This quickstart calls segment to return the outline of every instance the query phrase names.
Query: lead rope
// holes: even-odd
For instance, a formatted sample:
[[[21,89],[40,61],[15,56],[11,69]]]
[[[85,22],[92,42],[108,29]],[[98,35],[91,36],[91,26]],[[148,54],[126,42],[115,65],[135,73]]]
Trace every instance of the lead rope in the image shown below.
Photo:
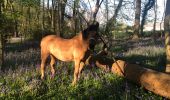
[[[118,68],[123,76],[125,77],[125,74],[119,65],[112,53],[111,52],[111,57],[118,67]],[[125,78],[125,91],[128,92],[129,88],[127,80]],[[108,47],[105,42],[99,34],[99,36],[100,38],[106,47],[107,49]],[[126,62],[124,66],[125,66],[126,68],[127,64]]]
[[[111,57],[118,67],[123,76],[125,76],[125,74],[117,62],[115,58],[111,52]],[[101,39],[104,44],[106,47],[107,49],[108,47],[105,42],[99,34],[98,34],[100,39]]]

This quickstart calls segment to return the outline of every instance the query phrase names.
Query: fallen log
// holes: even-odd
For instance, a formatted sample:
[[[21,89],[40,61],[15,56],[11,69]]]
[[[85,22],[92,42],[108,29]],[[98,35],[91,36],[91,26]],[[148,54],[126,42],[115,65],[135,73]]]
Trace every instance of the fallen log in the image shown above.
[[[157,94],[165,97],[170,99],[170,75],[165,73],[159,72],[151,69],[145,68],[135,64],[129,64],[124,61],[120,60],[118,60],[117,63],[118,64],[114,63],[113,63],[112,67],[111,72],[116,73],[119,75],[120,75],[138,84],[139,84],[146,89],[153,92]],[[124,74],[124,75],[121,73],[118,67],[119,66]]]
[[[102,52],[96,55],[90,55],[86,61],[87,66],[89,63],[90,65],[94,63],[96,66],[105,70],[108,71],[109,67],[111,72],[126,78],[127,79],[142,86],[143,87],[148,90],[154,92],[154,93],[170,99],[170,75],[165,73],[160,72],[150,69],[142,67],[136,64],[130,64],[122,60],[118,60],[115,62],[111,59],[106,57],[104,53],[105,52]]]

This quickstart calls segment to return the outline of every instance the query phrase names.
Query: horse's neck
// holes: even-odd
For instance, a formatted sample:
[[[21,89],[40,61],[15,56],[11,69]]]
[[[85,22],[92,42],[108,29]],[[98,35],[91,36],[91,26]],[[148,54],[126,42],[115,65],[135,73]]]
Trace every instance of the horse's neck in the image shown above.
[[[85,39],[83,37],[83,33],[82,31],[79,35],[79,39],[80,38],[82,42],[84,42],[88,43],[89,42],[89,38]]]
[[[81,32],[75,36],[74,35],[74,39],[79,40],[82,44],[87,45],[89,44],[89,39],[83,39],[83,33]]]

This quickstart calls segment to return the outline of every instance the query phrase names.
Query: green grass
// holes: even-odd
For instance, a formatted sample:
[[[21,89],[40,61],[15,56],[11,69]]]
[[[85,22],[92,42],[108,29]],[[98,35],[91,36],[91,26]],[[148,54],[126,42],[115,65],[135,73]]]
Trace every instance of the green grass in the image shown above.
[[[100,69],[88,66],[85,67],[82,72],[81,77],[76,86],[70,86],[73,79],[73,73],[74,69],[73,63],[63,63],[59,62],[56,66],[56,75],[54,79],[50,79],[50,68],[47,64],[46,71],[46,76],[45,80],[40,80],[40,72],[39,74],[40,66],[40,52],[39,48],[29,48],[29,47],[18,50],[18,45],[14,46],[9,46],[6,48],[7,50],[5,57],[6,62],[5,67],[5,71],[0,73],[0,100],[28,100],[32,99],[57,100],[67,99],[72,100],[81,100],[92,99],[96,100],[100,99],[105,100],[158,100],[164,100],[165,98],[154,94],[148,91],[137,85],[132,83],[125,79],[114,74],[104,71]],[[151,68],[159,70],[160,69],[156,67],[157,65],[162,66],[164,65],[161,60],[164,56],[164,51],[163,47],[155,45],[147,46],[148,45],[142,46],[145,41],[140,41],[143,43],[138,42],[136,47],[136,43],[129,43],[134,46],[133,48],[127,43],[126,48],[120,45],[126,45],[124,44],[119,44],[110,50],[112,50],[117,54],[122,52],[123,56],[118,58],[124,59],[132,63],[138,63],[143,65],[147,65],[150,69]]]

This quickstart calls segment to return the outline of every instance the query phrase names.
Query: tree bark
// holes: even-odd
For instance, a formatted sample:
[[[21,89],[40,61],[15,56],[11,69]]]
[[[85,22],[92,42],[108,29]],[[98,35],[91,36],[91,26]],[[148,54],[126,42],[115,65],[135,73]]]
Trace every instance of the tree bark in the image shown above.
[[[61,9],[60,5],[61,6],[60,4],[61,0],[58,0],[58,4],[56,4],[57,8],[56,6],[57,10],[56,9],[57,13],[57,17],[56,15],[57,23],[57,28],[58,28],[57,32],[58,30],[57,35],[60,36],[61,34],[61,17],[60,19],[61,15],[60,16],[61,12],[60,14],[61,10],[60,7]]]
[[[14,28],[14,37],[19,37],[19,36],[18,32],[19,34],[18,29],[18,22],[16,17],[14,17],[13,19],[14,21],[14,25],[15,23]],[[15,13],[16,12],[13,4],[11,5],[12,7],[12,13]],[[30,15],[29,14],[29,16],[30,16]]]
[[[4,58],[4,42],[3,35],[4,34],[0,33],[0,66],[1,70],[3,70]]]
[[[45,0],[41,1],[43,2],[42,7],[43,5],[42,12],[42,29],[44,32],[45,24]]]
[[[74,0],[73,9],[73,26],[75,36],[76,34],[77,33],[79,29],[78,28],[78,24],[77,26],[78,22],[77,24],[78,20],[77,15],[77,9],[79,2],[79,0]]]
[[[112,27],[116,24],[115,23],[118,13],[122,6],[123,0],[119,0],[118,6],[116,8],[114,14],[109,20],[106,24],[106,28],[105,32],[108,33],[109,33],[109,32],[111,28]]]
[[[157,19],[157,0],[155,0],[154,11],[155,17],[154,18],[153,31],[153,37],[155,41],[156,38],[156,25],[157,21],[156,23]]]
[[[140,23],[141,7],[141,0],[136,0],[136,4],[135,15],[134,30],[134,34],[132,39],[138,39],[139,37]]]
[[[165,15],[164,24],[165,38],[165,42],[166,56],[166,70],[165,71],[169,73],[170,73],[170,5],[169,7],[170,3],[170,0],[167,0],[166,7]]]
[[[96,21],[96,17],[100,7],[103,1],[104,0],[101,0],[101,3],[100,0],[96,0],[95,11],[94,9],[93,16],[93,21],[92,19],[93,22]]]
[[[48,14],[47,19],[48,25],[51,26],[51,17],[50,10],[51,12],[50,5],[50,0],[47,0],[47,16]],[[51,2],[52,2],[52,1],[51,0]]]
[[[63,37],[64,31],[63,29],[64,25],[64,19],[65,9],[67,1],[68,0],[58,0],[58,4],[57,7],[58,5],[57,13],[58,11],[57,15],[58,13],[57,17],[58,21],[58,26],[59,34],[58,35],[62,37]]]
[[[56,15],[56,10],[55,12],[56,9],[55,4],[55,0],[50,1],[52,2],[51,16],[51,26],[53,30],[53,32],[57,33],[56,32],[56,17],[55,19]]]
[[[109,17],[109,8],[108,3],[109,5],[108,0],[106,0],[106,6],[105,4],[106,10],[106,21],[108,21]]]
[[[4,42],[3,35],[1,27],[0,28],[0,69],[3,70],[4,56]],[[0,17],[3,17],[2,16],[2,12],[3,2],[0,2]],[[4,25],[2,24],[4,23],[0,23],[0,26]],[[2,20],[4,19],[0,18]],[[1,22],[2,22],[2,21],[1,20]]]
[[[141,25],[140,30],[141,30],[140,34],[143,35],[143,28],[145,23],[146,17],[148,13],[148,11],[152,8],[155,3],[155,0],[148,0],[148,1],[144,7],[143,13],[142,16]]]

